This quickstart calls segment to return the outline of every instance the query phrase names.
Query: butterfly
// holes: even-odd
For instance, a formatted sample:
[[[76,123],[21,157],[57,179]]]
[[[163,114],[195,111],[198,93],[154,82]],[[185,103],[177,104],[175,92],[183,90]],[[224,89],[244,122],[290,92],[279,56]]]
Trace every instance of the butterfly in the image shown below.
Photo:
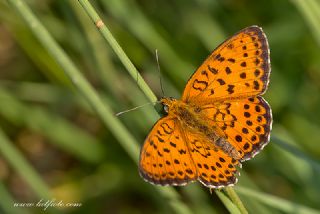
[[[250,159],[260,152],[269,141],[272,124],[272,115],[270,106],[261,96],[267,89],[271,70],[269,48],[266,36],[261,28],[257,26],[250,26],[240,31],[217,47],[196,71],[187,82],[180,100],[172,98],[162,98],[160,101],[164,107],[165,115],[156,122],[146,139],[140,152],[139,173],[143,179],[153,184],[162,185],[183,185],[197,180],[207,187],[212,188],[219,188],[234,185],[237,181],[238,172],[236,167],[241,166],[242,162]]]

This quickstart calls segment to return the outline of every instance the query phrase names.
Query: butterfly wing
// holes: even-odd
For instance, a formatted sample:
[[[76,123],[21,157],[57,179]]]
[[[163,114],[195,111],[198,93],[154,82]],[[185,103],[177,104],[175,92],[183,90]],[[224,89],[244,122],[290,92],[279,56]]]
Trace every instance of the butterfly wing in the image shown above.
[[[141,151],[139,165],[139,171],[141,176],[147,181],[154,184],[165,185],[184,185],[197,179],[206,186],[212,188],[216,188],[231,185],[237,182],[236,176],[237,171],[235,167],[239,162],[230,157],[222,151],[215,148],[213,144],[203,138],[196,133],[187,132],[182,130],[178,122],[174,118],[166,117],[159,120],[154,126],[146,140]]]
[[[182,99],[184,102],[191,103],[195,102],[202,103],[207,103],[218,102],[224,100],[229,100],[240,99],[252,96],[263,94],[267,88],[270,72],[270,67],[269,46],[265,35],[260,27],[252,26],[242,30],[229,39],[224,42],[216,49],[212,53],[196,71],[189,80],[183,92]]]
[[[272,125],[272,116],[271,109],[267,102],[262,97],[258,96],[256,97],[248,98],[240,100],[226,101],[217,105],[215,103],[202,106],[202,111],[203,115],[206,115],[207,120],[210,125],[216,128],[218,134],[223,137],[236,148],[241,156],[241,161],[250,159],[260,151],[270,140],[270,133]]]
[[[213,143],[204,138],[197,133],[185,132],[186,137],[188,144],[189,150],[197,170],[198,179],[201,183],[210,188],[216,188],[228,186],[235,184],[237,181],[236,177],[237,173],[235,166],[239,164],[239,161],[232,158],[225,153],[221,150],[215,147]]]
[[[197,176],[196,169],[191,158],[184,136],[183,131],[180,126],[178,121],[175,118],[168,116],[162,118],[156,123],[147,137],[141,150],[139,165],[139,171],[141,176],[147,181],[154,184],[165,185],[184,185],[190,181],[196,180]]]

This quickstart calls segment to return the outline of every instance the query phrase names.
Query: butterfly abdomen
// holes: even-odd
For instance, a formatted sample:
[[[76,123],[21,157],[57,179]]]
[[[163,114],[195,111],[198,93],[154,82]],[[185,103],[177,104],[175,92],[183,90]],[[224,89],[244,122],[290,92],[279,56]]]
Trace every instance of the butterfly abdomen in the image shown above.
[[[215,128],[208,125],[208,121],[203,118],[201,114],[201,108],[197,106],[190,106],[187,104],[180,101],[176,101],[171,109],[178,118],[178,120],[184,125],[181,127],[185,127],[189,130],[185,130],[199,135],[199,137],[206,139],[210,142],[218,149],[222,151],[232,158],[236,160],[240,159],[240,155],[234,146],[233,146],[222,137],[217,134]],[[168,114],[173,113],[172,111]]]
[[[241,157],[239,153],[234,146],[233,146],[229,143],[223,138],[219,138],[215,141],[215,145],[221,149],[224,153],[228,154],[229,157],[231,157],[236,160],[239,160]]]

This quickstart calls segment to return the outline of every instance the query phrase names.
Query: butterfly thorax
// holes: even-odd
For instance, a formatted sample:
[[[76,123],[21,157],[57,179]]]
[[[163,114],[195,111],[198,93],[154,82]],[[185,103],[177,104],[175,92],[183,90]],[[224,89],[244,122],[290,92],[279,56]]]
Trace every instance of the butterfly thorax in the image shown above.
[[[203,139],[207,139],[214,144],[215,148],[221,150],[229,156],[235,159],[239,159],[240,156],[237,150],[229,143],[228,143],[224,137],[217,134],[218,130],[208,122],[207,118],[201,111],[201,107],[195,104],[191,105],[180,100],[172,98],[162,98],[161,102],[164,106],[165,111],[168,113],[168,116],[172,116],[176,118],[182,126],[186,129],[185,131],[194,133],[199,135],[199,138]]]

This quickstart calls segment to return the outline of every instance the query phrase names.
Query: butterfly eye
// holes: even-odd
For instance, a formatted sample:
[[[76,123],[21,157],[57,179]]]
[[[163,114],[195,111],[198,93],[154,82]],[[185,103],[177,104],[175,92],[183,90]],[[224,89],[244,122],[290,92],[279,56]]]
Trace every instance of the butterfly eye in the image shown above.
[[[166,113],[168,113],[169,109],[168,105],[164,105],[164,107],[163,108]]]

